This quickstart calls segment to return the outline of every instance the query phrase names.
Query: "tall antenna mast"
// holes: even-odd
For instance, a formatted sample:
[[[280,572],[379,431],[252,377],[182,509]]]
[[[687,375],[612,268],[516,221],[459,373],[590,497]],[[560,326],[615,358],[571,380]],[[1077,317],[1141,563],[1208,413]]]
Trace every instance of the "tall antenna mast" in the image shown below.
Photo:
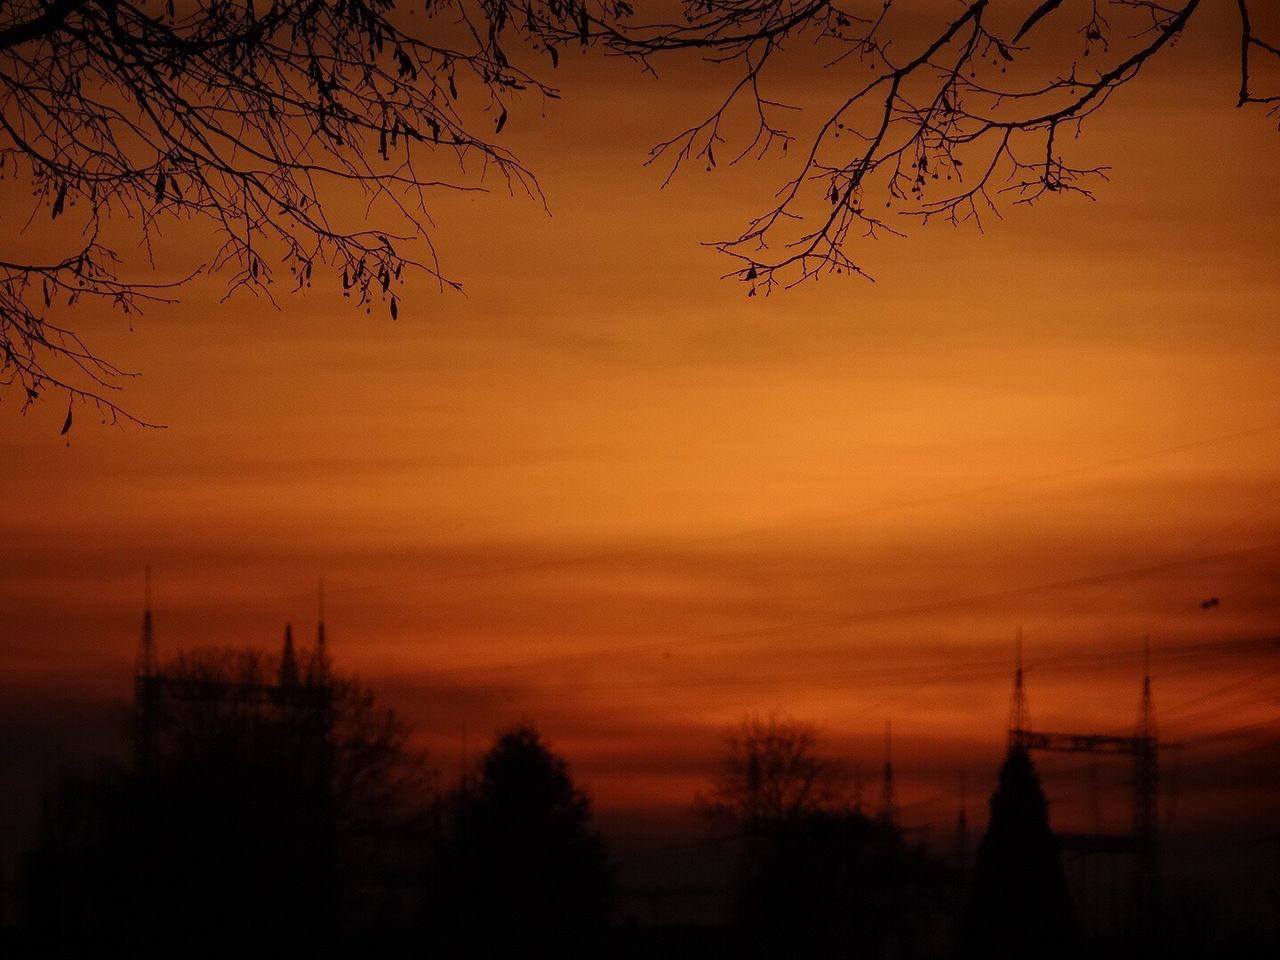
[[[1149,635],[1144,635],[1143,648],[1143,682],[1140,708],[1138,736],[1146,738],[1151,738],[1155,736],[1155,722],[1152,695],[1150,655],[1150,640]]]
[[[468,748],[468,729],[465,719],[461,728],[460,761],[460,783],[462,792],[465,794],[470,785],[470,774]]]
[[[1029,715],[1024,686],[1023,647],[1022,631],[1020,626],[1016,633],[1016,658],[1014,688],[1009,721],[1009,748],[1019,745],[1022,741],[1024,732],[1029,728]]]
[[[1143,638],[1143,687],[1133,757],[1134,762],[1133,835],[1136,842],[1135,899],[1139,924],[1149,930],[1152,923],[1159,884],[1158,817],[1158,791],[1159,787],[1158,752],[1152,694],[1149,635]]]
[[[887,720],[885,728],[885,760],[883,773],[882,794],[882,818],[885,823],[892,825],[896,819],[896,796],[892,758],[891,739],[891,721]]]
[[[322,659],[326,656],[325,613],[325,600],[324,579],[320,576],[318,587],[318,619],[316,652],[317,658]]]
[[[968,865],[969,835],[967,816],[966,787],[965,772],[963,768],[959,771],[958,796],[958,808],[955,838],[955,866],[959,871],[964,871]]]
[[[135,680],[135,760],[139,769],[144,775],[149,774],[152,768],[156,744],[156,723],[155,718],[158,689],[161,680],[157,673],[151,604],[151,569],[149,565],[145,567],[144,611]]]
[[[155,671],[155,656],[151,602],[151,569],[149,565],[145,567],[144,611],[137,667],[138,675],[146,677],[152,676]]]

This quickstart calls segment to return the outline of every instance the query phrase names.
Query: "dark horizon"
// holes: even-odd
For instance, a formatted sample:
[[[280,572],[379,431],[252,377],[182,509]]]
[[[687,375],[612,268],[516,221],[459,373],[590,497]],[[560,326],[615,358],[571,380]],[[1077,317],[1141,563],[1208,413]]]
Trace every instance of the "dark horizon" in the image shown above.
[[[1151,686],[1151,740],[1161,745],[1152,795],[1157,805],[1153,836],[1162,891],[1204,910],[1223,933],[1250,930],[1250,918],[1264,918],[1270,908],[1277,855],[1274,810],[1266,801],[1275,787],[1274,740],[1249,740],[1227,737],[1236,748],[1226,757],[1195,750],[1195,742],[1175,742],[1159,733],[1159,681]],[[718,927],[730,921],[741,842],[712,835],[698,806],[711,784],[728,729],[721,727],[709,753],[689,766],[702,786],[683,803],[597,804],[594,810],[617,870],[616,918],[645,928]],[[1128,756],[1109,755],[1113,740],[1144,736],[1140,720],[1127,731],[1096,729],[1081,723],[1056,733],[1059,749],[1077,735],[1096,734],[1106,741],[1095,767],[1070,755],[1037,753],[1035,760],[1048,802],[1051,828],[1061,837],[1063,862],[1082,927],[1115,936],[1136,860],[1122,845],[1136,828],[1129,819],[1138,802]],[[986,810],[996,769],[1009,743],[1037,737],[1032,718],[1034,662],[1025,664],[1020,711],[1015,664],[1009,664],[1008,730],[986,745],[985,756],[937,754],[938,744],[921,737],[892,739],[894,806],[889,818],[902,827],[908,839],[944,864],[957,857],[957,815],[964,810],[966,863],[988,827]],[[89,773],[101,762],[117,762],[131,754],[125,700],[100,712],[110,722],[98,728],[98,759],[82,737],[34,787],[8,791],[8,864],[20,864],[33,843],[37,793],[47,800],[62,774]],[[842,764],[845,776],[837,804],[884,819],[884,733],[853,740],[830,728],[818,728],[822,753]],[[1191,701],[1205,711],[1224,698],[1257,697],[1255,680],[1269,677],[1280,637],[1229,644],[1201,644],[1154,652],[1151,666],[1220,659],[1226,653],[1258,665],[1257,672]],[[422,802],[447,795],[489,746],[492,734],[471,724],[460,730],[459,756],[426,754],[429,773],[420,788]],[[189,654],[160,658],[151,627],[156,621],[148,610],[137,654],[134,671],[166,671],[166,663],[181,664]],[[563,751],[572,772],[594,800],[591,784],[603,776],[626,782],[626,760],[583,765]],[[308,677],[316,642],[289,630],[289,653]],[[1098,835],[1104,848],[1122,851],[1101,857],[1079,855],[1070,838],[1081,833]],[[268,648],[258,651],[270,672],[281,662]],[[949,776],[951,791],[920,794]],[[10,891],[20,889],[12,866],[4,878]],[[48,761],[38,742],[25,741],[28,750]],[[332,652],[332,625],[323,632],[325,649]],[[1253,787],[1257,800],[1238,795],[1245,785]],[[6,919],[11,927],[21,914],[11,906]],[[1097,873],[1099,863],[1109,864],[1110,877]],[[781,715],[782,722],[812,720]],[[10,776],[24,768],[21,762],[9,768]],[[416,750],[425,740],[410,734]]]

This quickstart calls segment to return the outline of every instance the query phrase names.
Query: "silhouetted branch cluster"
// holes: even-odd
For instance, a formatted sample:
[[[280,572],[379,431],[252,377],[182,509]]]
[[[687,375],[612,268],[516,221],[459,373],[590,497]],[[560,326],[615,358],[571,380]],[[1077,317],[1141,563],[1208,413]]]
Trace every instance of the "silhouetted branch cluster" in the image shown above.
[[[813,725],[776,716],[765,718],[752,716],[727,733],[712,794],[698,798],[699,809],[714,823],[734,834],[750,834],[768,825],[784,824],[839,804],[843,801],[844,773],[839,764],[821,753],[819,732]]]
[[[1255,58],[1267,58],[1273,70],[1280,61],[1280,38],[1273,36],[1270,42],[1256,32],[1248,0],[1237,0],[1241,28],[1240,41],[1240,87],[1238,106],[1249,104],[1269,104],[1268,115],[1274,117],[1280,114],[1280,93],[1258,94],[1251,90],[1251,83],[1254,73]]]
[[[6,249],[0,257],[0,377],[29,403],[52,388],[94,405],[110,419],[133,418],[108,397],[122,371],[96,357],[64,317],[91,300],[132,314],[150,301],[169,298],[187,274],[163,263],[180,258],[161,247],[161,226],[186,221],[184,237],[212,235],[209,261],[182,269],[224,271],[229,287],[270,297],[278,277],[294,288],[310,286],[318,271],[337,279],[358,306],[384,301],[394,318],[400,307],[397,286],[405,269],[424,271],[442,287],[455,287],[436,258],[428,200],[433,189],[477,190],[494,179],[510,191],[540,197],[532,174],[496,140],[516,94],[557,95],[506,56],[506,45],[537,34],[521,21],[517,38],[505,0],[434,0],[412,6],[392,0],[168,0],[168,4],[111,0],[22,0],[0,8],[0,176],[33,190],[32,221],[51,217],[61,253],[45,261]],[[574,3],[532,4],[547,24],[571,17]],[[140,247],[148,265],[122,263],[121,250]],[[150,271],[163,279],[139,281]]]
[[[690,49],[732,69],[735,78],[705,117],[655,147],[651,161],[669,163],[668,178],[689,161],[709,168],[767,154],[800,155],[772,203],[737,235],[713,245],[738,263],[732,275],[748,283],[751,296],[833,272],[866,275],[855,248],[861,239],[904,234],[903,217],[980,225],[985,217],[999,214],[1000,201],[1028,204],[1052,193],[1093,197],[1093,185],[1106,178],[1107,167],[1071,159],[1067,151],[1087,120],[1186,31],[1201,1],[1098,0],[1082,3],[969,0],[959,5],[889,1],[839,3],[822,0],[686,0],[682,22],[646,27],[593,22],[589,37],[649,65],[659,55]],[[785,125],[790,105],[766,84],[771,76],[777,88],[785,56],[800,49],[805,60],[825,64],[826,77],[814,81],[817,93],[828,101],[815,134],[797,137]],[[1263,38],[1251,21],[1249,0],[1237,0],[1242,31],[1240,104],[1276,104],[1277,98],[1250,91],[1258,56],[1277,57],[1277,47]]]
[[[865,275],[857,244],[865,238],[904,233],[904,217],[982,224],[1003,202],[1030,203],[1051,193],[1089,196],[1108,168],[1070,155],[1084,123],[1190,27],[1202,2],[1139,0],[966,0],[958,5],[912,0],[689,0],[638,13],[627,0],[429,0],[422,6],[391,0],[51,0],[23,0],[0,7],[0,176],[30,191],[34,201],[25,233],[56,251],[42,256],[0,249],[0,387],[15,388],[27,405],[52,388],[97,407],[108,420],[130,416],[109,397],[123,373],[84,344],[74,310],[96,302],[131,315],[150,302],[168,300],[195,271],[221,271],[229,287],[272,299],[279,280],[296,290],[326,275],[366,312],[379,302],[397,316],[404,270],[426,274],[440,289],[457,287],[437,258],[429,201],[433,190],[485,190],[489,184],[541,199],[533,174],[497,141],[518,96],[558,97],[540,75],[556,66],[566,48],[595,47],[655,70],[660,60],[684,53],[717,64],[731,79],[705,113],[653,148],[650,162],[667,164],[667,180],[686,163],[716,165],[781,154],[792,168],[771,202],[736,235],[715,243],[753,295],[832,272]],[[1272,10],[1239,0],[1239,103],[1280,110],[1280,94],[1259,76],[1280,62]],[[797,91],[783,94],[787,65],[823,65],[803,98],[824,100],[816,130],[793,134]],[[209,257],[187,264],[165,245],[160,228],[177,223]],[[145,263],[128,262],[136,246]]]

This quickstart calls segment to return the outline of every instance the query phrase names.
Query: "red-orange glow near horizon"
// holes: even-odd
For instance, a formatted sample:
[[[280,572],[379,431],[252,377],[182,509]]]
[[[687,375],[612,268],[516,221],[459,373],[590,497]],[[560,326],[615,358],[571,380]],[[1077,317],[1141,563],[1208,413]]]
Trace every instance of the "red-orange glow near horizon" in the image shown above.
[[[1273,123],[1233,108],[1235,77],[1207,34],[1172,51],[1090,123],[1082,150],[1113,167],[1095,202],[1069,197],[1005,210],[981,232],[934,225],[862,248],[875,283],[840,277],[750,300],[701,241],[729,234],[778,178],[776,162],[682,174],[660,191],[661,172],[641,165],[649,147],[713,93],[588,57],[563,65],[565,101],[513,114],[507,135],[540,179],[552,210],[504,194],[440,197],[433,211],[446,270],[466,284],[465,296],[407,287],[399,321],[355,311],[327,286],[270,305],[222,296],[218,279],[197,281],[182,304],[87,331],[96,349],[145,376],[127,383],[124,404],[168,429],[100,428],[85,415],[63,444],[57,403],[0,409],[2,742],[17,743],[7,777],[27,783],[102,740],[90,705],[128,695],[146,564],[153,566],[157,638],[162,655],[214,643],[274,648],[286,620],[306,636],[315,624],[315,580],[325,576],[333,656],[411,718],[446,778],[457,768],[463,735],[474,753],[504,724],[532,719],[570,760],[603,811],[686,807],[707,781],[723,728],[746,714],[778,711],[820,724],[835,750],[877,770],[889,718],[907,818],[947,823],[954,817],[956,772],[968,769],[970,815],[980,817],[1005,734],[1015,630],[1024,631],[1032,718],[1053,728],[1126,731],[1137,717],[1143,636],[1152,643],[1157,720],[1163,736],[1185,743],[1179,817],[1267,817],[1274,804],[1279,647],[1237,642],[1280,636],[1280,324],[1280,180]],[[1078,817],[1068,782],[1056,809]]]

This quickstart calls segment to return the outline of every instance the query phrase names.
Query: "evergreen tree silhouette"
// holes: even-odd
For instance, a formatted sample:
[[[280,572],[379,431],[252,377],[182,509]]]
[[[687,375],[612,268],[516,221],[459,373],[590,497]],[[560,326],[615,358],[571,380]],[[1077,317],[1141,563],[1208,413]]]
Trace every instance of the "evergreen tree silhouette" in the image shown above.
[[[464,784],[456,797],[440,853],[435,894],[437,925],[456,953],[479,956],[558,956],[596,953],[607,930],[612,907],[613,871],[603,839],[592,825],[589,798],[573,783],[564,760],[549,751],[534,728],[525,725],[502,734],[482,761],[475,784]]]
[[[1080,936],[1055,837],[1050,828],[1047,802],[1032,762],[1025,748],[1013,747],[1000,770],[998,787],[990,801],[990,822],[977,853],[970,901],[959,939],[957,955],[964,958],[1060,958],[1078,955]]]

